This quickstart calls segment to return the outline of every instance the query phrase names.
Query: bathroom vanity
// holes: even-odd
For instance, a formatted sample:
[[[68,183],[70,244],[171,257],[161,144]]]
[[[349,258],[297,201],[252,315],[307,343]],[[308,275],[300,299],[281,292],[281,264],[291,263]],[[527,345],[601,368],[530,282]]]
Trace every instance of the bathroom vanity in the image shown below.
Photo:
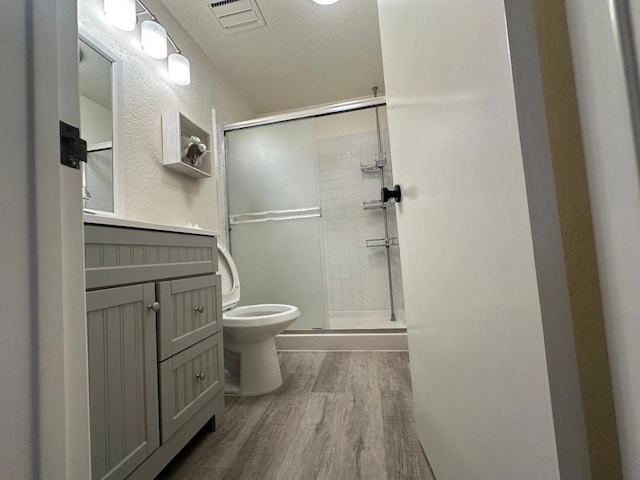
[[[92,475],[92,479],[154,478],[204,425],[214,430],[224,419],[224,373],[220,277],[217,273],[217,250],[215,233],[177,227],[169,227],[96,216],[85,215],[85,261]]]

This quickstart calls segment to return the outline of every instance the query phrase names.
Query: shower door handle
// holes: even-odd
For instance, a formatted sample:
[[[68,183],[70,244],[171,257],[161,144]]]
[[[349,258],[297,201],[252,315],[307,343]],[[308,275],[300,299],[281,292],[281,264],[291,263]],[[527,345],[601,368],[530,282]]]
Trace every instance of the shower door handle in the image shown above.
[[[230,225],[257,223],[272,221],[292,220],[322,217],[322,212],[321,207],[310,207],[294,209],[280,210],[275,210],[237,214],[228,216]]]

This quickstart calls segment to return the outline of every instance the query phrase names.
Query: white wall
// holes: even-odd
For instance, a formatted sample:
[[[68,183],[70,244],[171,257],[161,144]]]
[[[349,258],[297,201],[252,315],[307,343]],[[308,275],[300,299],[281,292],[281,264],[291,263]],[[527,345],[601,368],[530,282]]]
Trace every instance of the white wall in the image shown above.
[[[175,86],[166,77],[166,61],[154,60],[141,52],[138,32],[123,32],[108,24],[103,13],[102,0],[79,0],[79,22],[88,32],[120,55],[124,62],[124,85],[122,121],[120,125],[121,141],[119,149],[119,159],[124,165],[126,180],[126,217],[134,219],[181,226],[188,222],[216,230],[218,226],[216,178],[194,180],[162,166],[161,114],[178,110],[206,130],[211,131],[212,125],[211,111],[214,107],[224,119],[230,122],[251,118],[255,114],[236,91],[220,74],[188,34],[169,13],[159,0],[144,2],[158,17],[191,62],[192,84],[187,87]]]
[[[368,132],[375,131],[375,108],[367,108],[344,113],[346,114],[337,114],[318,117],[315,118],[315,127],[316,139],[322,139]],[[386,107],[382,106],[378,110],[381,129],[387,129],[387,120]]]
[[[580,0],[567,0],[567,11],[587,168],[591,205],[609,353],[620,447],[624,478],[630,480],[640,479],[640,297],[640,172],[638,165],[638,156],[634,142],[627,85],[613,2],[584,2]],[[636,33],[640,30],[640,5],[630,1]],[[640,47],[636,36],[636,49]]]
[[[395,179],[403,187],[403,200],[397,209],[415,416],[418,434],[438,480],[590,479],[560,232],[551,161],[530,2],[494,0],[378,0],[389,127]]]
[[[80,98],[80,108],[81,122],[82,138],[87,141],[88,146],[94,144],[112,141],[112,112],[101,105],[86,97],[81,95]]]

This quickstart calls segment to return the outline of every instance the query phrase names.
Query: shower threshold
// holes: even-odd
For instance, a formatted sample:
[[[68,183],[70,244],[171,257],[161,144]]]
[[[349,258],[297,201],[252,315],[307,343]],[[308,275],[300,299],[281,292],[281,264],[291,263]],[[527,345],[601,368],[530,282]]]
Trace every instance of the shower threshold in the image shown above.
[[[408,351],[407,331],[391,332],[387,330],[382,332],[360,331],[355,332],[337,331],[307,331],[303,333],[286,332],[275,337],[276,349],[280,351]]]
[[[402,328],[406,326],[404,322],[404,310],[396,310],[396,321],[390,321],[390,310],[357,310],[355,311],[330,311],[328,316],[329,318],[329,329],[333,330],[374,329],[387,329]]]

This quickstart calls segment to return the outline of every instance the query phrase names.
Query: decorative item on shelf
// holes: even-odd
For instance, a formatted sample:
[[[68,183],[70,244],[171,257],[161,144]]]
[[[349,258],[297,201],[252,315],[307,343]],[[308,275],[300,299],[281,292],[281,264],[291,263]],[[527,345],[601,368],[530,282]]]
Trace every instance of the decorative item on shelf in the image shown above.
[[[168,54],[167,40],[175,51],[170,55],[167,64],[167,71],[169,80],[178,86],[188,86],[191,80],[189,60],[183,55],[181,50],[156,17],[140,0],[104,0],[104,12],[106,17],[115,27],[125,31],[135,31],[138,16],[148,16],[146,20],[142,22],[140,30],[142,50],[148,55],[157,59],[166,59]],[[141,6],[139,12],[137,6]]]
[[[182,161],[188,164],[200,169],[202,157],[207,153],[206,146],[199,137],[195,136],[191,136],[188,140],[187,145],[182,152]]]
[[[207,145],[211,145],[211,136],[209,132],[200,127],[178,111],[162,114],[163,164],[167,167],[194,178],[202,178],[211,177],[212,168],[210,150],[207,150]]]

